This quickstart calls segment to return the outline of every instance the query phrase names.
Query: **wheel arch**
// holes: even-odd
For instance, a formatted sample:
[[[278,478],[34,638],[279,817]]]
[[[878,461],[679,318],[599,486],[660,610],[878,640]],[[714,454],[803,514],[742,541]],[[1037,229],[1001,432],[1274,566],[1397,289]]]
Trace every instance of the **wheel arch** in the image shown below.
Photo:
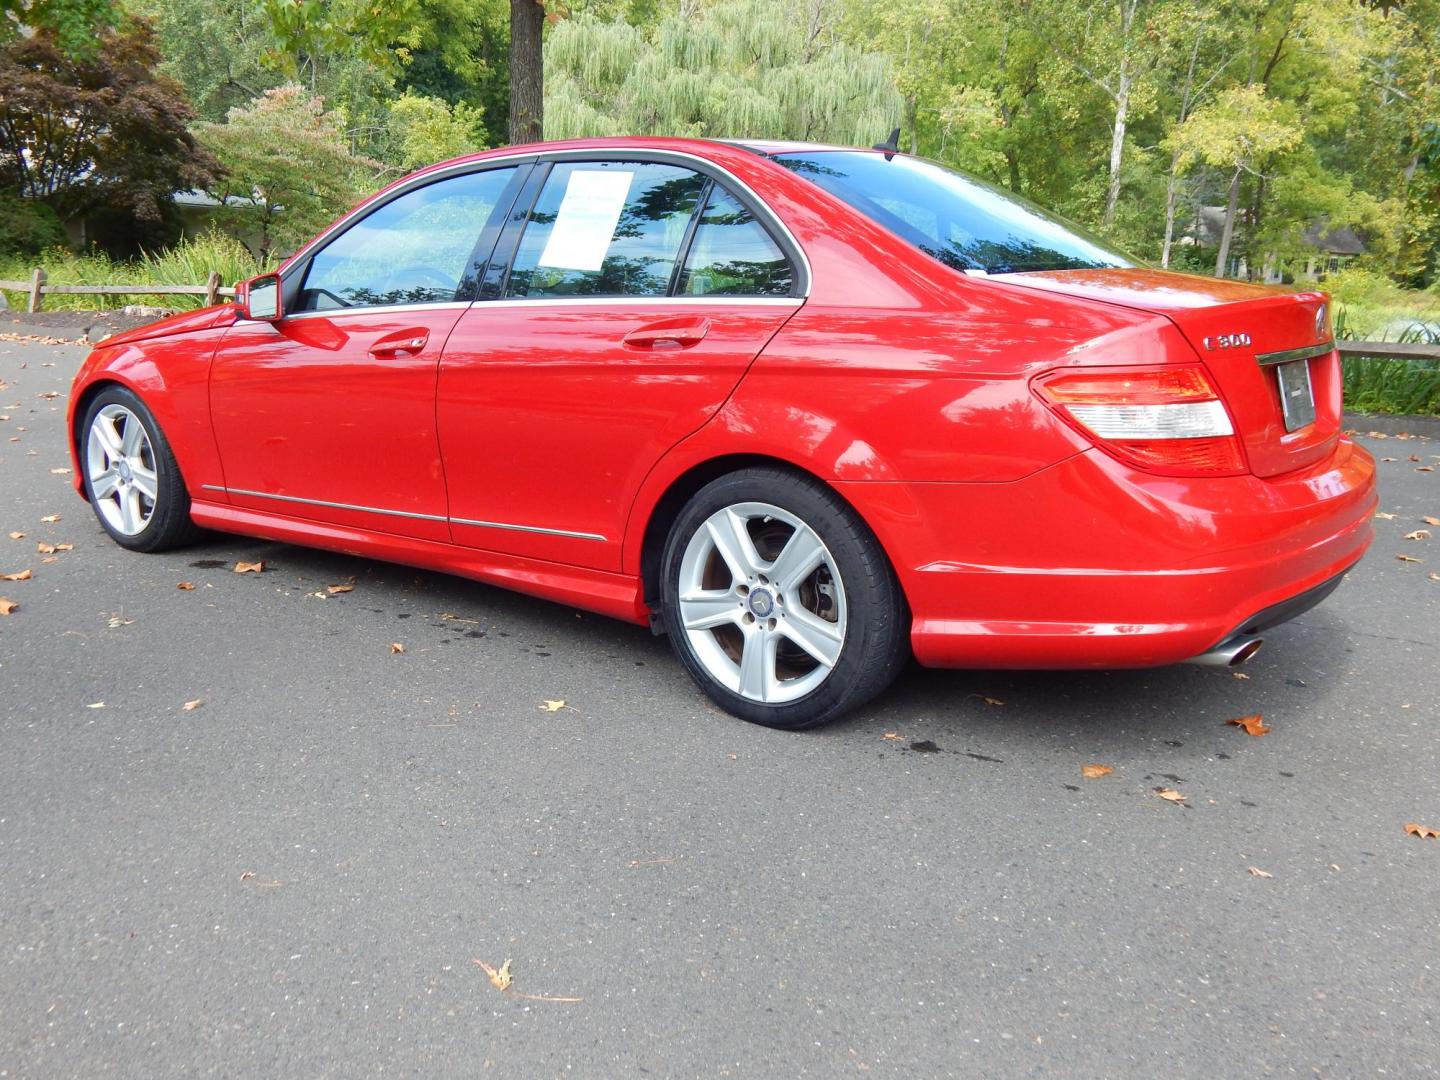
[[[84,479],[84,448],[82,444],[84,422],[93,400],[106,390],[113,388],[123,389],[133,394],[143,402],[143,398],[135,387],[108,372],[86,384],[74,399],[70,420],[69,442],[73,466],[72,483],[79,496],[89,502]]]

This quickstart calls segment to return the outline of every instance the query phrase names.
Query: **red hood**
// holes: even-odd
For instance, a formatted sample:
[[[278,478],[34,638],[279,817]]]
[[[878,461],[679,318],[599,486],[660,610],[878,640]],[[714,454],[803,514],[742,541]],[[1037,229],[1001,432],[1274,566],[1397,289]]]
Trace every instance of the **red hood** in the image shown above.
[[[236,320],[239,311],[235,305],[227,303],[175,315],[104,338],[101,344],[107,347],[229,325]]]

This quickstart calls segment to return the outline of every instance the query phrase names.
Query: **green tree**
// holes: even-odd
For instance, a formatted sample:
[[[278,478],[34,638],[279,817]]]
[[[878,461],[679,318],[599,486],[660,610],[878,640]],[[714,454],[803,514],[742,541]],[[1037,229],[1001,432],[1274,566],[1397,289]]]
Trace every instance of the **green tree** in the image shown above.
[[[383,159],[406,172],[437,162],[481,149],[485,143],[485,128],[482,110],[461,103],[452,107],[441,99],[406,93],[393,101],[389,107],[390,141]]]
[[[119,0],[0,0],[0,45],[31,33],[49,34],[58,52],[70,58],[85,59],[94,57],[103,42],[103,35],[120,27],[123,17]]]
[[[232,227],[253,235],[262,261],[299,245],[340,214],[373,186],[381,168],[378,162],[351,153],[337,114],[325,110],[323,100],[293,84],[267,92],[248,106],[231,109],[226,123],[203,122],[195,126],[198,138],[227,169],[225,181],[208,186],[210,194],[227,205]]]

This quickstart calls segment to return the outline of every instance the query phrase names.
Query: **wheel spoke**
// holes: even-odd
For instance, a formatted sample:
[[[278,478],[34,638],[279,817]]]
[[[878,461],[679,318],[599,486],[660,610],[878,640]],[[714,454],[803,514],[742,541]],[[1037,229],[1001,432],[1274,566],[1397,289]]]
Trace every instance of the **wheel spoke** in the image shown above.
[[[121,441],[121,450],[128,457],[134,457],[138,455],[145,439],[143,427],[136,416],[130,414],[126,416],[125,427]]]
[[[122,529],[128,534],[137,533],[142,528],[143,519],[139,499],[139,492],[133,487],[118,494],[118,501],[121,517]]]
[[[144,467],[132,466],[132,481],[136,488],[153,503],[158,499],[157,477],[155,472]]]
[[[97,499],[106,498],[114,494],[118,483],[118,477],[116,471],[111,467],[96,476],[92,477],[91,483],[94,495]]]
[[[745,637],[739,668],[739,691],[742,696],[761,702],[769,701],[771,688],[775,682],[776,638],[757,623]]]
[[[717,550],[729,569],[735,581],[744,582],[757,573],[760,560],[746,527],[746,519],[727,508],[708,518],[706,528]]]
[[[122,454],[122,441],[114,426],[113,420],[102,415],[97,417],[92,427],[92,432],[98,439],[108,459],[114,459]]]
[[[729,590],[721,591],[700,591],[691,593],[679,598],[681,620],[687,630],[705,630],[736,623],[742,613],[735,594]]]
[[[796,528],[770,567],[768,573],[773,583],[783,591],[793,591],[824,561],[825,549],[817,535],[809,528],[802,525]]]
[[[843,632],[838,625],[827,621],[807,610],[798,606],[789,609],[786,618],[779,621],[776,629],[827,669],[833,667],[838,659],[843,643]]]

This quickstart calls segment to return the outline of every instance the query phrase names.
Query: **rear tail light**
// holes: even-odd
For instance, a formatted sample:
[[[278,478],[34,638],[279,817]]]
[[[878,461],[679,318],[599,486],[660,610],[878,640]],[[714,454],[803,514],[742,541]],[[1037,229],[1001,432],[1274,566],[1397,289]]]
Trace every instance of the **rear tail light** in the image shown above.
[[[1236,475],[1246,471],[1243,453],[1228,412],[1204,369],[1198,366],[1154,368],[1083,369],[1057,372],[1040,377],[1034,386],[1043,398],[1103,449],[1125,462],[1150,471],[1172,475]]]

